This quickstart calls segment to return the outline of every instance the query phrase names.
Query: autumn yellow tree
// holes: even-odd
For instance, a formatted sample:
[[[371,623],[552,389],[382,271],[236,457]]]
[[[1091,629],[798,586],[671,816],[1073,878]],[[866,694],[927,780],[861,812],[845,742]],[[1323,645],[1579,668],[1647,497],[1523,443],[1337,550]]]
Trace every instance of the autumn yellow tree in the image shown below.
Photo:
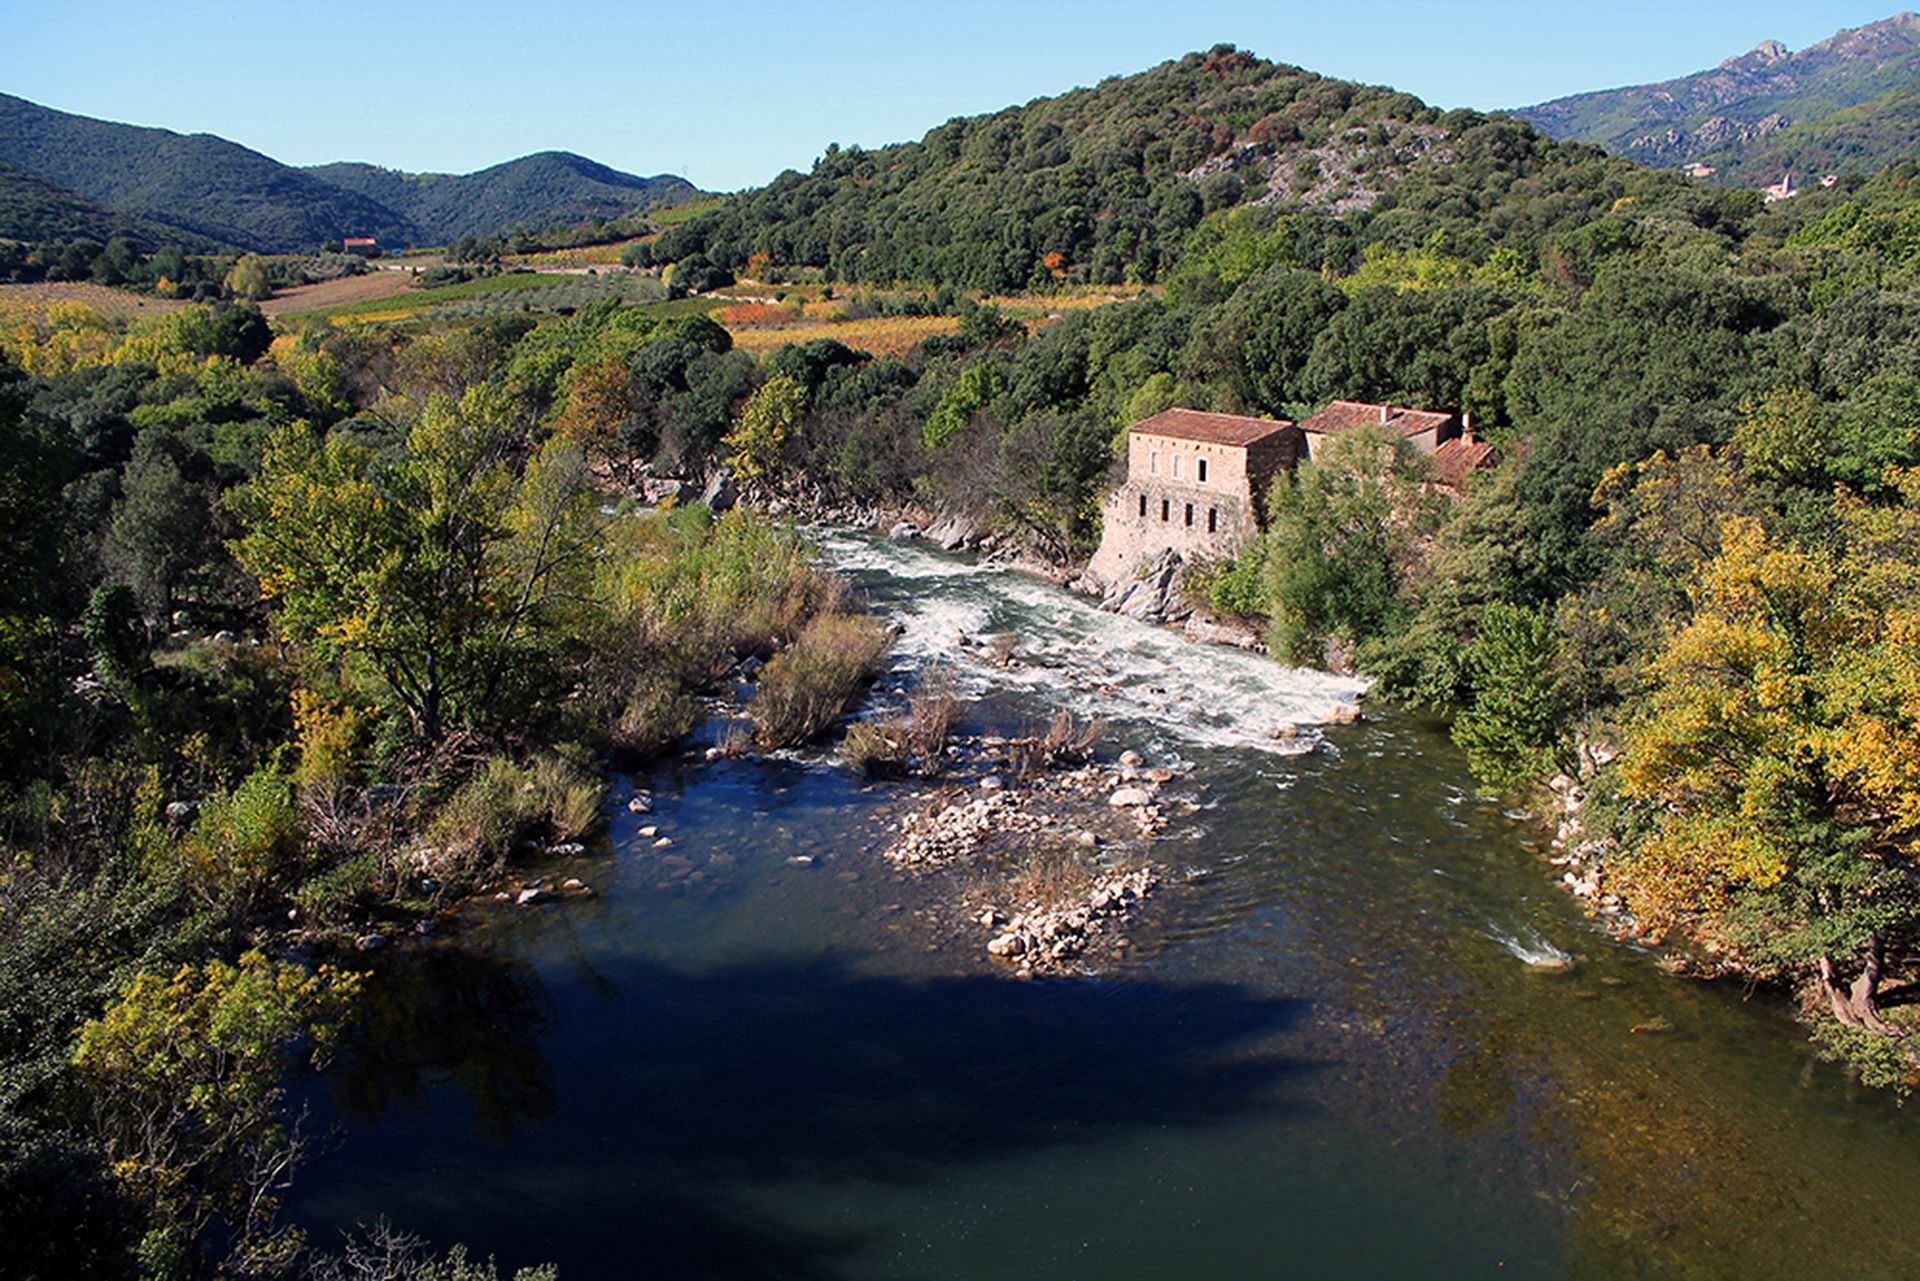
[[[1908,503],[1899,509],[1876,509],[1842,495],[1838,504],[1845,541],[1837,550],[1811,550],[1777,539],[1752,517],[1726,518],[1717,555],[1702,564],[1693,581],[1692,612],[1653,660],[1649,696],[1627,735],[1621,769],[1622,793],[1646,805],[1653,835],[1623,856],[1619,872],[1645,923],[1658,932],[1680,927],[1753,972],[1806,983],[1819,1005],[1848,1030],[1894,1034],[1877,1003],[1891,948],[1920,918],[1911,876],[1920,848],[1920,552],[1920,472],[1905,479]]]
[[[807,395],[804,385],[792,376],[783,374],[771,378],[755,391],[742,408],[734,428],[723,440],[729,451],[728,463],[742,480],[751,482],[760,479],[778,467],[782,448],[805,410]]]

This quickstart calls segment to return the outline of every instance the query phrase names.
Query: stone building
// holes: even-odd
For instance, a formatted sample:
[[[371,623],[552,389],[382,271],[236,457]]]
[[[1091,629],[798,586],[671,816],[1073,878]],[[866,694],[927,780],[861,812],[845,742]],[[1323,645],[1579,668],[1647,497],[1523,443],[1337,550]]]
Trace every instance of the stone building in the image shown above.
[[[1087,569],[1092,577],[1108,587],[1122,583],[1171,551],[1187,563],[1229,557],[1258,533],[1263,498],[1274,477],[1304,456],[1301,427],[1291,422],[1175,408],[1165,411],[1130,428],[1127,479],[1104,500],[1102,541]]]
[[[1459,414],[1382,404],[1336,400],[1300,423],[1307,457],[1312,457],[1328,437],[1341,431],[1365,425],[1382,426],[1398,435],[1423,454],[1434,455],[1446,442],[1462,437],[1465,431],[1464,421]]]

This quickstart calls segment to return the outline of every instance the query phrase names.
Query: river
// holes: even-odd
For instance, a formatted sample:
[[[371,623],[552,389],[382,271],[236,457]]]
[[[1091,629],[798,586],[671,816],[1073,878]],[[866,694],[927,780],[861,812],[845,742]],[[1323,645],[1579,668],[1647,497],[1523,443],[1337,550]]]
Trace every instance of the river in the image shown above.
[[[909,545],[831,532],[823,549],[904,632],[882,698],[931,662],[973,700],[967,732],[1017,732],[1062,707],[1109,722],[1108,749],[1188,764],[1203,805],[1148,848],[1165,881],[1133,927],[1130,947],[1096,976],[1018,981],[954,918],[954,876],[896,874],[878,853],[906,784],[867,784],[819,753],[708,762],[696,747],[615,788],[609,839],[553,874],[589,880],[598,897],[528,908],[478,904],[451,937],[384,957],[363,1042],[299,1094],[331,1144],[300,1176],[291,1210],[323,1247],[373,1216],[512,1266],[555,1261],[564,1281],[623,1277],[864,1278],[1475,1277],[1893,1278],[1920,1276],[1920,1131],[1913,1116],[1814,1059],[1782,1003],[1667,976],[1649,953],[1611,943],[1558,889],[1529,832],[1473,793],[1461,758],[1438,728],[1400,716],[1318,727],[1353,686],[1109,616],[1044,583]],[[1010,669],[982,661],[978,637],[1017,632],[1023,661]],[[656,824],[691,867],[669,869],[640,826]],[[1564,974],[1525,964],[1545,951],[1574,958]],[[655,814],[627,813],[633,787],[653,793]],[[1279,720],[1304,727],[1296,741],[1270,737]]]

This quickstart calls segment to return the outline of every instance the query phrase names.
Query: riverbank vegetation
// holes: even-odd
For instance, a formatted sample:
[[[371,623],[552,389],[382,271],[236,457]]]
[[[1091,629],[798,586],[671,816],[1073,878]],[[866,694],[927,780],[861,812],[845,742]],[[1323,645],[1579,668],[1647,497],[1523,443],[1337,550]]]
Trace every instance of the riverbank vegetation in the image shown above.
[[[746,510],[637,510],[609,499],[580,436],[551,425],[567,370],[542,361],[554,351],[662,339],[727,367],[724,330],[622,331],[612,309],[527,343],[529,325],[315,344],[274,336],[252,308],[191,308],[118,326],[76,307],[7,329],[0,399],[0,985],[0,1200],[45,1211],[10,1223],[0,1254],[9,1275],[66,1271],[84,1239],[90,1276],[280,1275],[304,1265],[305,1245],[276,1212],[310,1139],[281,1107],[280,1081],[354,1038],[367,954],[531,856],[579,842],[600,826],[604,763],[644,758],[686,735],[702,714],[699,696],[743,658],[767,661],[765,724],[796,743],[836,716],[886,644],[794,532]],[[709,437],[729,428],[732,397],[710,400]]]
[[[1171,404],[1288,416],[1336,396],[1469,410],[1505,459],[1447,499],[1401,441],[1356,431],[1275,488],[1263,537],[1210,579],[1216,605],[1266,620],[1278,657],[1358,667],[1387,698],[1443,712],[1485,783],[1514,792],[1560,770],[1578,777],[1616,885],[1648,934],[1692,945],[1705,967],[1798,987],[1825,1042],[1883,1082],[1906,1078],[1909,1006],[1881,999],[1914,971],[1920,907],[1909,888],[1920,835],[1919,328],[1912,165],[1774,206],[1547,140],[1523,125],[1325,80],[1222,49],[1052,102],[948,126],[907,149],[831,152],[814,171],[672,221],[640,254],[651,265],[835,286],[894,285],[888,320],[933,320],[881,353],[795,327],[760,352],[705,315],[716,299],[645,303],[603,286],[542,311],[489,287],[440,312],[270,325],[253,307],[215,300],[129,320],[64,302],[6,315],[0,352],[0,1203],[28,1208],[0,1239],[0,1271],[125,1276],[284,1272],[300,1245],[272,1215],[300,1146],[264,1083],[351,1038],[364,958],[435,908],[594,828],[604,766],[643,760],[691,732],[707,689],[751,658],[760,678],[748,713],[764,749],[803,741],[838,719],[886,647],[793,530],[729,504],[735,494],[801,511],[914,504],[1064,565],[1092,548],[1120,429]],[[859,733],[846,754],[870,768],[933,771],[951,718],[931,705]],[[971,295],[1125,284],[1127,295],[1020,319]],[[1087,758],[1093,738],[1067,720],[1038,739],[1026,769]],[[986,194],[914,217],[967,176]]]

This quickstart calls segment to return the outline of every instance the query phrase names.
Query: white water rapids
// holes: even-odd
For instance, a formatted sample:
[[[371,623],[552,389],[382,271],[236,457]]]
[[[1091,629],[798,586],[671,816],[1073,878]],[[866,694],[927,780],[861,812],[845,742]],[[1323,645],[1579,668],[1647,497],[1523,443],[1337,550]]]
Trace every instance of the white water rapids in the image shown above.
[[[896,543],[877,536],[838,529],[813,530],[827,564],[854,579],[874,597],[876,607],[905,628],[894,649],[898,671],[943,667],[962,694],[975,698],[1002,690],[1025,694],[1083,719],[1140,724],[1175,748],[1255,749],[1282,755],[1311,750],[1321,742],[1313,727],[1328,721],[1337,705],[1354,703],[1365,693],[1365,681],[1280,665],[1259,654],[1187,641],[1178,631],[1101,611],[1092,602],[1028,574],[992,565],[975,564],[918,542]],[[989,661],[991,637],[1010,636],[1017,660],[1008,667]],[[1276,739],[1275,730],[1286,723],[1299,727],[1298,738]]]

